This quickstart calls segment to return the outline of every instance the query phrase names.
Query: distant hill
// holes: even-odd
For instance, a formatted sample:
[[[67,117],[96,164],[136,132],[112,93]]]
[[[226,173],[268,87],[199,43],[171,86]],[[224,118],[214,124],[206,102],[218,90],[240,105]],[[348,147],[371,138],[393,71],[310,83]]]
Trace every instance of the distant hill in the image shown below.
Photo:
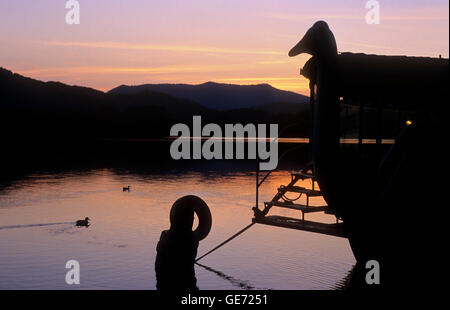
[[[118,94],[109,94],[87,87],[72,86],[58,82],[45,82],[22,76],[0,67],[0,99],[1,97],[0,107],[15,109],[24,108],[41,110],[50,109],[54,112],[59,111],[68,111],[68,110],[93,112],[99,109],[114,109],[120,112],[125,112],[130,109],[134,109],[152,106],[157,106],[164,107],[169,114],[198,113],[207,112],[206,108],[199,104],[189,100],[176,98],[162,93],[147,91],[142,92],[138,95]]]
[[[175,98],[165,94],[148,91],[143,92],[137,95],[117,94],[109,94],[91,88],[67,85],[59,82],[45,82],[25,77],[0,67],[0,129],[8,138],[47,139],[79,139],[109,137],[145,137],[164,136],[168,134],[171,122],[192,119],[192,115],[201,115],[211,113],[208,109],[197,103],[184,99]]]
[[[251,85],[244,85],[222,84],[212,82],[208,82],[199,85],[179,84],[147,84],[135,86],[130,86],[122,85],[111,90],[107,93],[116,94],[138,94],[144,91],[150,91],[164,93],[172,96],[191,100],[200,104],[210,109],[221,111],[246,108],[256,108],[265,105],[269,105],[277,103],[284,103],[300,105],[309,101],[308,97],[288,91],[279,90],[267,84]]]
[[[283,134],[290,136],[304,136],[307,132],[309,119],[308,112],[309,105],[304,103],[305,97],[293,93],[281,91],[267,85],[244,86],[209,83],[195,86],[185,85],[185,89],[195,89],[192,93],[204,99],[201,101],[183,97],[178,93],[171,95],[161,92],[161,88],[136,90],[136,88],[123,86],[107,93],[86,87],[72,86],[57,82],[44,82],[16,74],[4,68],[0,68],[0,131],[4,133],[2,140],[4,146],[9,144],[8,150],[25,155],[31,152],[35,155],[43,151],[59,154],[63,145],[70,148],[72,153],[74,148],[85,153],[87,144],[98,146],[98,141],[117,139],[152,138],[167,137],[173,124],[178,123],[192,124],[192,115],[202,115],[202,124],[213,123],[221,125],[232,123],[279,124],[279,130],[294,123],[298,125]],[[215,110],[213,106],[227,107],[227,110]],[[166,87],[176,89],[178,85]],[[209,104],[207,98],[211,98]]]

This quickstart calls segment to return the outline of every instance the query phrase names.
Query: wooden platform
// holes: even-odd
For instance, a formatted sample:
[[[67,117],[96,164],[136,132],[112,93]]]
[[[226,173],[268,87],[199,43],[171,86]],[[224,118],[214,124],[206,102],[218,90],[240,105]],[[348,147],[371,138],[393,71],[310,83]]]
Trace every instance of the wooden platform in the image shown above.
[[[305,213],[316,212],[320,212],[324,211],[327,212],[327,211],[331,212],[333,211],[329,210],[328,206],[308,206],[308,205],[292,203],[280,201],[275,201],[277,202],[266,202],[266,204],[279,207],[297,210],[301,211]]]
[[[274,226],[306,231],[328,235],[338,237],[347,238],[344,228],[343,223],[331,224],[322,223],[303,220],[287,217],[277,216],[267,216],[260,218],[252,218],[253,223],[256,223]]]

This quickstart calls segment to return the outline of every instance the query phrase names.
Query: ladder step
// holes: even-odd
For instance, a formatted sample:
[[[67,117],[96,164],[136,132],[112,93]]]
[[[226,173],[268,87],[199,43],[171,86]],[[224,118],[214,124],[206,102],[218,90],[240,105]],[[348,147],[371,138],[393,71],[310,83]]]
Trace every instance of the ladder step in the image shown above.
[[[303,187],[297,186],[292,186],[288,187],[282,186],[277,190],[287,192],[293,192],[300,193],[304,194],[308,196],[322,196],[322,195],[321,191],[314,190],[310,189],[307,189]]]
[[[308,206],[301,204],[297,204],[285,202],[276,201],[274,202],[265,202],[266,205],[281,207],[291,209],[302,211],[304,213],[316,212],[320,212],[329,210],[328,206]]]

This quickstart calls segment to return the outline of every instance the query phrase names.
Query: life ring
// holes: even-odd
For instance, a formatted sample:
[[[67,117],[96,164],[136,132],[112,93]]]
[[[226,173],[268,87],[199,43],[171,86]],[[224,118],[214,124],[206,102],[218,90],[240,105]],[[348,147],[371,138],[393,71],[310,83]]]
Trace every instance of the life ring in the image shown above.
[[[194,212],[197,214],[198,219],[199,223],[197,229],[193,233],[196,238],[199,241],[205,238],[209,233],[211,229],[212,225],[212,218],[211,213],[208,206],[202,199],[197,196],[192,195],[188,195],[183,197],[176,200],[171,209],[170,216],[171,230],[177,225],[177,217],[184,216],[188,216]]]

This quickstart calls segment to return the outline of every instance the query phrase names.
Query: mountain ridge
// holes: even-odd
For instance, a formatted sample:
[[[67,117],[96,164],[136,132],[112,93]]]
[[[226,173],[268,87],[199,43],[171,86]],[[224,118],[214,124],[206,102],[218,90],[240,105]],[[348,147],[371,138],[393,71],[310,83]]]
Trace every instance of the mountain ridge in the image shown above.
[[[222,111],[244,108],[254,108],[268,104],[281,103],[289,103],[304,104],[309,102],[309,98],[305,96],[289,91],[280,90],[266,83],[262,84],[247,85],[227,84],[209,81],[201,84],[186,84],[182,83],[174,84],[165,83],[153,84],[129,85],[121,85],[110,90],[106,93],[117,94],[138,94],[146,90],[164,93],[179,98],[191,100],[211,109]]]
[[[191,122],[194,115],[201,115],[206,121],[219,124],[230,123],[278,123],[282,127],[293,122],[303,123],[299,128],[306,126],[309,104],[298,104],[298,100],[304,98],[295,96],[292,103],[280,101],[286,92],[280,91],[267,84],[255,86],[225,85],[211,82],[200,85],[209,89],[208,96],[214,99],[218,97],[217,89],[222,92],[235,89],[244,90],[248,98],[257,99],[265,94],[248,94],[257,89],[276,93],[268,100],[254,101],[244,106],[228,106],[227,110],[219,110],[191,99],[161,92],[145,89],[138,93],[104,92],[89,87],[73,86],[53,81],[45,82],[20,75],[4,68],[0,68],[0,129],[8,133],[8,137],[13,140],[18,138],[37,139],[46,139],[67,137],[78,140],[117,137],[153,137],[167,136],[172,124]],[[240,93],[232,92],[231,98],[239,99]],[[188,89],[193,87],[187,84]],[[15,131],[10,130],[17,127]]]

